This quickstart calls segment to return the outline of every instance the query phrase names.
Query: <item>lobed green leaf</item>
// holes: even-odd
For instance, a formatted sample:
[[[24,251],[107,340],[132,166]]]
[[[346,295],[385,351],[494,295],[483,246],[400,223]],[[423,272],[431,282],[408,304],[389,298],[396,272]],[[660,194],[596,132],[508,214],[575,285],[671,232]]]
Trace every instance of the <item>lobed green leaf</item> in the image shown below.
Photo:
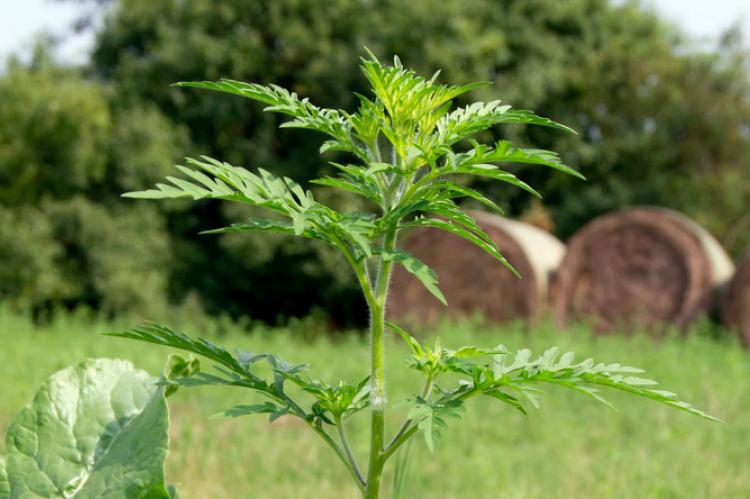
[[[401,228],[420,227],[430,227],[446,231],[454,234],[469,241],[495,258],[519,278],[521,277],[512,265],[500,253],[494,242],[490,242],[466,229],[458,224],[436,218],[419,217],[411,221],[403,224],[402,223]]]
[[[432,453],[442,434],[442,432],[447,426],[446,418],[460,418],[464,410],[463,401],[456,399],[448,400],[444,402],[439,402],[431,403],[421,397],[417,397],[413,406],[408,413],[407,418],[419,421],[418,428],[422,431],[428,448]]]
[[[231,408],[211,416],[211,419],[227,419],[239,417],[247,415],[260,414],[266,413],[271,414],[277,413],[280,409],[276,404],[268,401],[260,404],[246,405],[237,405]]]
[[[376,252],[386,261],[394,261],[400,264],[406,270],[417,278],[430,293],[446,306],[447,302],[438,285],[437,273],[421,261],[406,251],[400,250],[394,250],[380,249]]]

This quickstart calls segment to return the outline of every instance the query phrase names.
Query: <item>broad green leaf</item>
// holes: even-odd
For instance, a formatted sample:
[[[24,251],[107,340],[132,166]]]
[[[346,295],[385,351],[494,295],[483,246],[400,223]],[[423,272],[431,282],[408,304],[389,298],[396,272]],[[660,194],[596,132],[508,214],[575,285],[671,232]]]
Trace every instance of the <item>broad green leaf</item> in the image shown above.
[[[161,498],[169,497],[164,481],[163,464],[167,454],[169,421],[163,390],[156,385],[156,380],[143,371],[135,369],[129,361],[96,359],[57,372],[44,383],[31,403],[11,423],[6,436],[6,466],[11,498]]]
[[[0,455],[0,497],[10,497],[10,484],[8,478],[6,467],[6,460],[4,456]]]
[[[447,306],[447,301],[438,286],[438,278],[436,273],[429,267],[421,261],[406,251],[400,250],[388,250],[382,249],[378,252],[384,260],[392,260],[403,266],[406,270],[417,278],[424,285],[426,289],[442,303]]]

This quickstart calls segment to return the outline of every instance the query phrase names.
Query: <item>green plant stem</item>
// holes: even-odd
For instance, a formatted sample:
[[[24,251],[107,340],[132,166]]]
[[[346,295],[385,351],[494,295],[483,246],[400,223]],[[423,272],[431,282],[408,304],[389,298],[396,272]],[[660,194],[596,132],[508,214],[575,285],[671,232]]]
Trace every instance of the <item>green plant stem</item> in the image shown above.
[[[360,484],[360,486],[364,486],[365,482],[350,446],[348,440],[341,416],[337,416],[335,421],[342,447],[348,459],[350,467],[352,468],[356,475],[357,480]]]
[[[383,458],[386,460],[397,451],[399,447],[407,441],[418,431],[418,427],[419,421],[417,422],[404,431],[399,434],[394,440],[388,448],[383,454]]]
[[[386,454],[390,455],[389,451],[394,445],[410,428],[414,420],[412,418],[408,418],[403,424],[388,446],[386,447],[385,452]],[[421,395],[422,399],[427,399],[430,395],[432,391],[434,384],[434,377],[430,375],[427,379]]]
[[[358,487],[360,491],[364,493],[364,482],[358,470],[353,467],[346,454],[330,435],[322,428],[314,424],[309,424],[324,440],[331,447],[347,469]]]
[[[377,499],[379,494],[380,482],[385,461],[384,453],[385,411],[387,403],[387,394],[385,382],[384,326],[388,287],[393,261],[381,258],[376,284],[373,303],[370,304],[371,320],[371,380],[372,386],[370,396],[371,422],[370,449],[368,471],[365,494],[365,499]],[[387,250],[394,250],[396,241],[396,232],[395,227],[386,233],[383,240],[383,248]]]

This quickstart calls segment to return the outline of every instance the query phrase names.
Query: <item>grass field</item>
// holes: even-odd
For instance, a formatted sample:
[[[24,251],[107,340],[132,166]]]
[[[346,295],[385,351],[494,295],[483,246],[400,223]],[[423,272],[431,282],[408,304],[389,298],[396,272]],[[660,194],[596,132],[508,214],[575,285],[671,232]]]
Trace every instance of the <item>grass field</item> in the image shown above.
[[[616,361],[642,367],[665,388],[726,421],[720,425],[681,412],[615,393],[608,398],[621,410],[614,411],[583,396],[550,387],[539,410],[525,417],[496,401],[472,400],[462,421],[453,421],[437,452],[431,456],[420,439],[416,444],[408,498],[750,498],[750,355],[732,341],[712,339],[702,334],[656,340],[645,337],[592,337],[584,329],[559,332],[548,326],[524,334],[520,327],[492,328],[468,324],[441,327],[439,332],[448,346],[469,343],[491,346],[501,342],[512,348],[529,346],[538,351],[555,344],[596,360]],[[169,400],[172,411],[172,449],[167,465],[168,481],[177,485],[182,498],[356,498],[356,492],[330,450],[303,426],[284,418],[269,426],[264,417],[248,417],[230,421],[207,420],[210,415],[230,406],[257,400],[256,396],[238,389],[206,389],[182,390]],[[36,328],[25,318],[0,310],[0,427],[4,431],[14,414],[30,399],[40,382],[50,373],[65,366],[95,356],[127,358],[156,375],[169,351],[121,339],[102,337],[98,333],[130,326],[76,318],[63,318],[43,328]],[[367,343],[355,335],[334,339],[302,340],[304,324],[291,330],[257,328],[245,335],[240,327],[225,326],[226,333],[214,339],[220,343],[254,351],[272,351],[294,362],[310,362],[314,374],[329,381],[364,377],[367,364]],[[405,398],[419,379],[403,366],[406,349],[394,339],[389,342],[390,388],[392,405]],[[363,413],[352,430],[360,457],[365,452],[364,429],[367,419]]]

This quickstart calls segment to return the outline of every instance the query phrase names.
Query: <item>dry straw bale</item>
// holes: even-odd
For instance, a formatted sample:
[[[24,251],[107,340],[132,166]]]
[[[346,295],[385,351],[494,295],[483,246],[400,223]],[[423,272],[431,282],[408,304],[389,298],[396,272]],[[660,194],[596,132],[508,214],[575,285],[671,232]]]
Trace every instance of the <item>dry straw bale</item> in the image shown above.
[[[552,292],[555,318],[562,327],[572,319],[586,318],[593,321],[596,331],[609,331],[617,329],[628,331],[638,327],[645,327],[652,331],[660,331],[668,323],[682,327],[712,307],[716,289],[728,281],[733,272],[733,265],[726,253],[712,236],[686,217],[674,211],[660,208],[633,208],[597,218],[578,231],[568,242],[566,255],[558,270]]]
[[[395,316],[431,324],[444,315],[455,317],[470,316],[479,311],[487,320],[498,322],[516,318],[533,319],[537,317],[545,305],[550,273],[557,267],[564,254],[564,245],[551,235],[531,225],[483,212],[471,211],[471,215],[496,243],[502,253],[523,277],[519,279],[496,260],[469,242],[452,234],[430,228],[415,229],[405,235],[405,249],[434,269],[438,274],[440,286],[448,302],[448,307],[444,306],[428,293],[417,280],[402,269],[397,269],[394,275],[389,312]]]
[[[728,285],[723,297],[722,310],[723,321],[726,325],[739,331],[741,340],[746,347],[750,346],[750,249],[738,266],[736,273]]]

